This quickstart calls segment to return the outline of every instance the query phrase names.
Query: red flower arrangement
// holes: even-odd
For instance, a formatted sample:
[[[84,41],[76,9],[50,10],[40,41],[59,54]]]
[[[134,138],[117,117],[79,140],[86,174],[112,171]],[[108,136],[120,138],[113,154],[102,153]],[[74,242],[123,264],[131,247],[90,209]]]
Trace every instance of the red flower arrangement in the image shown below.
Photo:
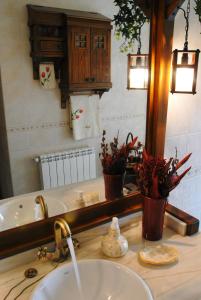
[[[124,144],[119,147],[118,135],[112,140],[114,141],[109,144],[105,142],[106,140],[105,135],[106,137],[106,132],[107,131],[103,130],[102,138],[101,147],[102,152],[99,155],[102,165],[103,169],[103,173],[111,175],[117,175],[125,173],[126,165],[129,153],[133,148],[136,142],[138,137],[135,137],[130,143],[126,144]]]
[[[139,168],[138,180],[137,183],[142,195],[146,196],[150,198],[158,199],[167,198],[169,194],[180,182],[183,177],[187,174],[191,167],[188,168],[178,176],[177,170],[178,171],[180,167],[184,165],[190,157],[191,153],[186,156],[180,161],[176,158],[171,158],[167,160],[163,158],[156,158],[152,156],[147,154],[146,150],[144,148],[143,155],[143,161]]]

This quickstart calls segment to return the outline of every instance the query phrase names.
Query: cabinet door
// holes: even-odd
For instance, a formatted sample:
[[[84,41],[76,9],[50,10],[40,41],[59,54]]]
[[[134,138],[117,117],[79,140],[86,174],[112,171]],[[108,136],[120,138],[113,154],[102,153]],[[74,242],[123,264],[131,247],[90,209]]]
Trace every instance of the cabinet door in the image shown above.
[[[106,29],[92,28],[91,31],[91,77],[93,81],[99,83],[103,83],[110,82],[110,30]]]
[[[70,84],[75,84],[86,83],[89,81],[90,75],[90,28],[86,27],[77,26],[75,27],[71,27],[69,31],[69,44],[70,44],[68,48],[69,54],[69,80]]]

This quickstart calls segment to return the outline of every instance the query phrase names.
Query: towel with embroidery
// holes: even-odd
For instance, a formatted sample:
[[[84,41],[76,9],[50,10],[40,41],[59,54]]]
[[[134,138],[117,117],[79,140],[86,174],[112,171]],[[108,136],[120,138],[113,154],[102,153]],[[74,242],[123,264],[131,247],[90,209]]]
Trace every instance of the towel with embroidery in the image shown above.
[[[55,75],[54,64],[52,63],[41,63],[39,66],[39,72],[40,82],[41,86],[45,89],[52,89],[56,88],[56,82]]]
[[[81,95],[83,96],[71,96],[70,99],[70,119],[71,127],[73,131],[73,136],[75,140],[79,140],[83,139],[96,137],[99,136],[100,132],[99,109],[99,99],[97,95],[89,96]]]

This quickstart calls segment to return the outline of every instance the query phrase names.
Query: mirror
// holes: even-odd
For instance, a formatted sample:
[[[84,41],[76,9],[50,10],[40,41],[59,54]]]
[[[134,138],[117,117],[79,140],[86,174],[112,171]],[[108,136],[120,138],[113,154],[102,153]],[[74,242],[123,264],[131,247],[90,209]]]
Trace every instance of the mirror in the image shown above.
[[[80,192],[84,192],[85,206],[96,204],[105,200],[104,195],[104,184],[101,178],[102,172],[99,156],[102,130],[106,129],[108,141],[112,141],[119,131],[119,144],[125,143],[129,131],[141,141],[145,145],[147,90],[127,90],[127,53],[121,53],[119,48],[122,42],[115,39],[113,28],[111,39],[111,76],[113,86],[111,90],[103,95],[101,99],[97,99],[99,106],[100,128],[100,135],[95,138],[85,139],[76,142],[72,136],[72,132],[69,126],[69,108],[62,110],[59,103],[60,98],[59,89],[47,90],[41,88],[38,80],[33,80],[32,69],[32,63],[30,55],[29,30],[27,23],[27,10],[24,2],[16,2],[15,9],[8,9],[7,0],[3,0],[1,4],[2,15],[1,20],[1,32],[3,36],[3,42],[1,46],[1,69],[0,112],[1,125],[0,130],[0,155],[1,159],[0,184],[1,199],[0,204],[0,232],[5,230],[33,222],[41,219],[40,212],[36,211],[35,198],[39,195],[43,195],[48,206],[49,217],[83,207],[83,203],[80,199]],[[95,166],[97,179],[90,180],[63,186],[56,186],[43,191],[40,179],[40,166],[34,159],[43,154],[66,151],[73,149],[82,149],[82,147],[94,148],[96,156]],[[112,1],[104,8],[97,0],[90,4],[80,1],[76,4],[72,1],[59,1],[55,5],[73,9],[99,12],[112,19],[116,9]],[[149,26],[147,23],[142,30],[142,53],[149,53]],[[47,5],[53,6],[55,2],[50,0]],[[71,96],[80,98],[85,97],[88,102],[88,96]],[[15,26],[12,24],[15,19]],[[137,44],[134,50],[137,51]]]

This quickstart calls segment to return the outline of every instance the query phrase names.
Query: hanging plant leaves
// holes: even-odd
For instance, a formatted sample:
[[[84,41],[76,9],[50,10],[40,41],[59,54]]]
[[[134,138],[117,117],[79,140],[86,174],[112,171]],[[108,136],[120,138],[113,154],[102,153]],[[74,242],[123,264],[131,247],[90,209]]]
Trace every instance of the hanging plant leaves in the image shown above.
[[[195,0],[195,5],[196,3],[195,9],[194,7],[196,15],[198,15],[199,21],[201,24],[201,0]]]
[[[124,41],[120,47],[120,51],[123,52],[128,52],[126,51],[131,50],[133,51],[134,44],[138,39],[139,33],[142,27],[148,20],[138,5],[136,5],[135,0],[114,0],[114,3],[119,9],[118,13],[114,15],[114,19],[113,19],[115,26],[115,35],[118,40],[122,38],[123,38]]]

